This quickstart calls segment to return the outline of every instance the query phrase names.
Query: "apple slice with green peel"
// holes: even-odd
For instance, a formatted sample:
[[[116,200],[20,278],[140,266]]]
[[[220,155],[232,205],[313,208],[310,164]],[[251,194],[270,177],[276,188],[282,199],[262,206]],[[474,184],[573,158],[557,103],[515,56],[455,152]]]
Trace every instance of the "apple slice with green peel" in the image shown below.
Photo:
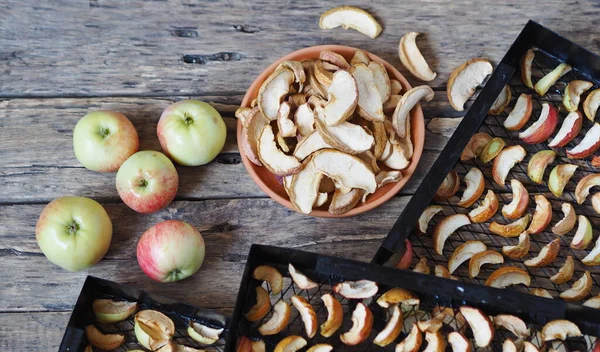
[[[327,126],[335,126],[345,121],[351,116],[355,109],[358,101],[358,90],[356,81],[348,71],[340,70],[334,73],[330,84],[328,88],[328,102],[323,109],[324,121]]]
[[[472,346],[470,340],[460,333],[455,331],[449,333],[447,338],[448,342],[451,346],[453,352],[472,352]]]
[[[569,64],[561,63],[552,71],[547,74],[543,77],[535,84],[534,89],[540,96],[544,96],[547,92],[550,87],[555,84],[557,80],[565,74],[569,72],[572,68]]]
[[[357,64],[351,68],[350,72],[356,81],[358,89],[358,105],[356,110],[360,116],[369,121],[385,121],[385,116],[383,113],[383,105],[379,91],[377,89],[372,71],[364,64]]]
[[[330,337],[339,329],[342,324],[343,320],[343,308],[341,304],[332,294],[328,293],[329,294],[324,294],[321,298],[327,310],[328,314],[327,320],[320,326],[320,332],[323,337]]]
[[[558,272],[549,279],[556,284],[560,284],[568,282],[572,277],[574,273],[574,261],[572,256],[567,256],[565,262]]]
[[[245,316],[247,320],[252,322],[260,320],[267,315],[270,309],[270,302],[268,293],[262,286],[257,286],[255,290],[256,292],[256,304],[247,312]]]
[[[494,317],[493,322],[496,326],[502,327],[513,333],[517,338],[525,338],[530,336],[530,331],[527,326],[523,320],[513,315],[501,314]]]
[[[507,339],[503,342],[502,347],[502,352],[518,352],[518,350],[515,344],[512,340],[508,339]]]
[[[523,82],[528,88],[533,89],[534,87],[531,76],[532,76],[532,71],[531,69],[532,63],[535,57],[535,49],[531,48],[522,57],[520,61],[520,75]]]
[[[550,202],[542,195],[539,194],[534,197],[536,204],[535,211],[529,227],[527,231],[531,234],[538,234],[542,232],[549,224],[552,218],[552,206]]]
[[[580,330],[575,324],[567,320],[561,319],[551,321],[544,325],[542,332],[542,340],[545,341],[560,340],[564,340],[568,337],[574,337],[583,336]]]
[[[511,285],[523,284],[526,286],[530,286],[531,279],[528,273],[523,269],[517,267],[511,266],[504,266],[494,271],[488,278],[485,283],[486,286],[494,287],[499,288],[504,288]]]
[[[495,182],[499,185],[504,186],[506,178],[511,169],[518,163],[522,161],[526,155],[526,151],[523,147],[519,145],[515,145],[504,149],[500,153],[494,160],[492,171],[492,175]]]
[[[561,205],[561,209],[564,215],[562,219],[552,227],[552,232],[557,235],[561,236],[571,231],[574,227],[577,219],[575,211],[573,207],[570,203],[564,203]]]
[[[459,309],[462,314],[465,318],[472,330],[476,346],[479,347],[487,347],[490,343],[494,336],[495,330],[491,321],[489,317],[479,309],[474,308],[466,306],[461,306]]]
[[[174,334],[175,332],[175,326],[172,320],[167,316],[160,312],[153,310],[142,310],[135,315],[134,322],[134,330],[137,341],[144,347],[151,350],[156,350],[167,344]]]
[[[291,312],[291,308],[287,303],[280,299],[273,307],[273,312],[271,318],[262,324],[258,329],[259,333],[264,336],[273,335],[277,334],[287,327],[290,318]]]
[[[398,55],[403,65],[418,79],[424,81],[431,81],[435,79],[436,75],[430,68],[416,44],[416,37],[420,34],[417,32],[409,32],[401,38],[398,49]]]
[[[567,184],[579,166],[575,165],[569,164],[562,164],[554,167],[549,176],[548,183],[548,187],[551,192],[557,197],[561,197],[564,189]]]
[[[478,276],[481,267],[485,264],[500,264],[504,263],[504,258],[501,253],[497,252],[493,250],[487,250],[474,254],[469,261],[469,275],[472,279]]]
[[[593,280],[589,271],[585,271],[581,278],[576,281],[568,290],[561,293],[560,298],[567,301],[579,301],[586,297],[590,294],[593,284]]]
[[[352,314],[352,326],[350,330],[340,335],[340,339],[344,344],[352,346],[357,345],[361,343],[367,339],[372,329],[373,323],[373,316],[369,308],[362,303],[358,303]]]
[[[208,326],[195,322],[191,322],[187,330],[189,336],[194,340],[199,343],[203,345],[210,345],[214,343],[219,340],[221,333],[225,330],[222,328],[212,328]]]
[[[393,123],[394,130],[399,138],[406,138],[410,134],[409,125],[410,112],[419,101],[423,100],[427,102],[431,101],[434,97],[435,93],[428,85],[422,85],[411,89],[402,96],[391,118]]]
[[[554,132],[558,124],[558,113],[557,109],[547,103],[543,103],[539,119],[523,132],[519,133],[519,137],[526,143],[531,144],[537,144],[546,141]]]
[[[517,219],[523,215],[526,210],[529,203],[529,194],[527,190],[521,182],[516,179],[511,179],[510,183],[512,191],[512,199],[510,203],[503,206],[502,213],[506,218],[511,219]]]
[[[543,179],[544,173],[549,163],[555,162],[554,161],[557,153],[552,150],[544,150],[540,151],[533,155],[528,164],[527,173],[530,179],[534,182],[538,184],[543,184]]]
[[[496,137],[488,141],[479,155],[480,160],[484,163],[487,163],[497,157],[501,153],[504,148],[506,144],[501,138]]]
[[[503,123],[504,127],[509,130],[518,130],[526,124],[529,120],[531,116],[533,107],[532,102],[532,98],[530,94],[522,93],[517,100],[513,109],[509,114]]]
[[[305,339],[300,336],[292,335],[286,337],[279,341],[274,350],[274,352],[295,352],[301,349],[306,346],[307,342]]]
[[[600,174],[591,174],[582,178],[577,184],[575,192],[576,200],[578,204],[582,204],[586,199],[589,194],[590,189],[596,186],[600,186]]]
[[[509,245],[503,246],[502,249],[503,254],[509,257],[509,258],[516,259],[524,257],[529,252],[530,246],[530,237],[526,230],[519,235],[519,244],[511,246]]]
[[[395,340],[399,336],[402,331],[403,325],[403,314],[401,309],[396,305],[392,307],[392,314],[388,320],[383,330],[378,333],[373,341],[377,345],[383,347],[387,346]]]
[[[591,223],[588,218],[583,215],[578,215],[578,227],[570,245],[571,248],[576,249],[582,250],[587,248],[589,244],[592,240],[593,234],[593,229]]]
[[[124,320],[132,314],[137,310],[138,306],[136,302],[119,301],[115,301],[110,299],[95,299],[92,305],[92,309],[96,317],[100,322],[105,323],[113,323],[118,322]]]
[[[600,105],[600,89],[596,89],[589,93],[588,97],[586,99],[583,104],[583,109],[586,116],[590,121],[594,121],[597,112]]]
[[[509,104],[512,97],[512,94],[509,86],[505,85],[499,96],[496,99],[493,104],[488,113],[493,115],[497,115],[501,114],[508,105]]]
[[[488,190],[483,202],[476,208],[472,210],[468,215],[470,219],[473,223],[479,223],[484,222],[490,219],[497,212],[499,205],[498,199],[496,195],[492,190]]]
[[[438,223],[434,231],[433,239],[436,252],[440,255],[442,255],[443,250],[445,242],[449,236],[453,234],[458,228],[471,224],[471,222],[468,216],[464,214],[454,214],[447,217]]]
[[[461,161],[466,161],[480,156],[486,145],[490,142],[492,138],[486,132],[480,132],[473,135],[470,139],[467,145],[461,154]]]
[[[540,297],[542,297],[550,299],[554,299],[554,298],[546,289],[538,288],[534,288],[529,291],[530,294]]]
[[[318,286],[319,285],[310,279],[305,275],[299,271],[290,263],[288,266],[288,271],[294,283],[298,288],[303,290],[307,290],[318,287]]]
[[[580,98],[583,93],[593,87],[593,83],[587,81],[579,80],[573,80],[568,83],[563,94],[563,104],[567,111],[572,112],[577,111],[580,102]]]
[[[431,205],[433,206],[428,206],[423,212],[419,218],[418,222],[419,232],[425,235],[430,221],[433,217],[443,209],[441,206],[435,205]]]
[[[375,282],[368,280],[359,280],[357,281],[347,281],[336,284],[333,288],[333,291],[339,294],[348,299],[364,299],[372,297],[378,292],[378,286]]]
[[[529,259],[524,262],[524,265],[530,267],[543,267],[548,265],[552,263],[556,258],[560,249],[560,239],[556,238],[542,248],[536,257]]]
[[[317,331],[318,326],[317,317],[315,312],[311,304],[304,298],[300,296],[291,296],[291,301],[294,306],[298,311],[302,320],[306,334],[309,339],[314,337]]]
[[[460,180],[458,175],[456,171],[452,170],[446,175],[444,180],[436,192],[434,198],[435,200],[440,201],[446,200],[450,198],[455,195],[459,188],[460,184]]]
[[[562,125],[558,132],[549,144],[549,147],[555,148],[556,147],[563,147],[576,137],[579,133],[581,129],[583,119],[582,115],[579,111],[575,111],[568,114],[563,121]]]
[[[474,94],[477,87],[481,86],[486,77],[492,73],[493,69],[492,65],[488,60],[480,58],[472,59],[464,63],[452,71],[447,86],[447,93],[448,99],[453,108],[458,111],[464,111],[464,105]]]
[[[461,264],[470,259],[475,255],[479,253],[487,251],[487,246],[480,241],[476,240],[469,240],[464,243],[455,249],[448,261],[448,270],[450,274],[454,273],[454,272]]]
[[[586,132],[584,137],[579,144],[570,150],[567,150],[566,153],[569,158],[576,159],[585,158],[591,155],[597,151],[600,147],[600,124],[596,123]]]
[[[470,169],[468,173],[465,176],[463,181],[466,183],[466,187],[460,200],[456,205],[467,208],[477,201],[477,200],[482,194],[485,189],[485,182],[483,174],[479,169],[474,167]]]
[[[93,325],[88,325],[85,329],[85,334],[88,341],[92,346],[99,348],[103,350],[112,350],[117,348],[123,344],[125,340],[124,335],[120,334],[105,334],[100,331]]]
[[[531,219],[531,214],[527,214],[519,219],[511,223],[504,225],[498,223],[494,221],[489,226],[489,230],[493,233],[507,238],[519,236],[523,231],[525,231]]]
[[[376,21],[374,17],[364,10],[353,6],[340,6],[331,9],[325,12],[320,16],[319,25],[320,29],[333,29],[341,26],[343,29],[347,29],[351,28],[372,38],[376,38],[382,30],[380,24]]]

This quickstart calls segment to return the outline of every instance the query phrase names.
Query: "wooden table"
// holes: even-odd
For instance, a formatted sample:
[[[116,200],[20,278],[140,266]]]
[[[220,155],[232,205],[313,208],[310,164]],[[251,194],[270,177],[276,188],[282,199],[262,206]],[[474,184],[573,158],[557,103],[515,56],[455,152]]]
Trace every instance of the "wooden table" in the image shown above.
[[[548,0],[539,5],[522,1],[472,1],[371,1],[364,7],[380,20],[385,30],[375,41],[354,31],[335,30],[323,31],[317,26],[320,13],[335,5],[301,1],[235,0],[202,2],[193,0],[169,1],[65,1],[4,0],[0,4],[0,235],[0,347],[7,351],[56,351],[84,278],[89,274],[135,286],[196,305],[231,312],[248,249],[252,243],[281,245],[368,261],[371,257],[463,115],[450,109],[444,90],[451,69],[470,58],[482,56],[497,63],[530,17],[594,51],[600,50],[600,7],[596,1],[569,2]],[[423,106],[427,123],[426,148],[415,176],[397,196],[379,209],[350,219],[330,220],[312,218],[289,211],[265,196],[246,173],[236,147],[234,112],[249,84],[270,62],[296,49],[319,44],[343,44],[367,49],[396,65],[412,84],[419,84],[400,64],[396,51],[399,39],[407,30],[425,33],[418,45],[439,76],[431,85],[437,93],[434,101]],[[172,102],[191,97],[212,103],[223,115],[228,125],[228,141],[223,151],[212,164],[195,168],[178,167],[181,183],[177,198],[167,209],[151,215],[139,215],[122,204],[114,188],[114,174],[100,174],[84,169],[77,161],[72,150],[72,130],[79,118],[91,110],[108,109],[122,112],[132,120],[141,138],[141,149],[160,149],[155,130],[161,111]],[[68,273],[47,261],[35,242],[35,222],[45,203],[64,195],[88,196],[102,202],[115,225],[111,249],[98,265],[86,272]],[[150,226],[164,219],[181,219],[198,228],[205,237],[207,258],[199,274],[177,284],[158,284],[146,277],[138,267],[134,251],[138,237]]]

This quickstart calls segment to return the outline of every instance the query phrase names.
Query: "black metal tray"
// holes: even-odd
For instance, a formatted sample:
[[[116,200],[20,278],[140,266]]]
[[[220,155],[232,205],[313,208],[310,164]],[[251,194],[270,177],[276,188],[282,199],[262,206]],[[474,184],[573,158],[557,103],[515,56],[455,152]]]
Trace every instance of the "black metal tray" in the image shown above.
[[[229,319],[220,313],[186,304],[177,302],[167,298],[149,294],[141,290],[91,276],[87,276],[69,321],[58,351],[83,351],[88,344],[84,332],[85,327],[90,324],[95,324],[98,329],[104,333],[119,333],[125,335],[125,343],[115,351],[127,351],[137,349],[145,350],[142,346],[138,344],[134,332],[133,315],[124,321],[112,324],[98,324],[92,310],[92,304],[95,299],[105,298],[138,302],[139,310],[152,309],[162,312],[171,318],[175,324],[176,330],[173,340],[177,343],[182,345],[205,349],[209,351],[224,351],[224,342],[228,331]],[[219,340],[214,344],[207,347],[200,345],[188,336],[186,330],[191,320],[217,328],[225,328]]]
[[[488,115],[488,111],[504,86],[508,83],[513,97],[509,107],[513,107],[516,100],[521,93],[531,94],[533,99],[533,115],[523,130],[537,120],[543,103],[553,104],[558,110],[562,105],[562,94],[567,83],[574,79],[583,79],[594,83],[592,90],[598,88],[600,81],[600,57],[530,20],[499,64],[422,182],[387,236],[373,259],[374,263],[391,265],[405,249],[404,241],[407,237],[412,244],[415,263],[419,257],[426,257],[431,265],[439,264],[446,265],[452,250],[467,240],[476,239],[485,243],[489,249],[500,250],[503,245],[515,245],[518,239],[508,239],[489,233],[488,222],[495,221],[504,224],[511,222],[503,217],[500,211],[486,223],[470,225],[462,228],[449,238],[443,256],[435,254],[431,236],[416,235],[413,230],[421,213],[431,203],[435,193],[448,172],[454,168],[462,180],[471,167],[478,167],[485,175],[486,189],[492,189],[499,199],[500,207],[510,202],[511,192],[508,180],[515,178],[522,182],[529,191],[530,201],[527,212],[533,214],[535,206],[533,198],[536,194],[544,194],[553,206],[553,221],[542,234],[530,236],[532,240],[530,254],[522,260],[505,257],[505,265],[516,265],[527,269],[531,277],[531,288],[545,288],[557,299],[560,292],[564,291],[588,269],[594,280],[593,296],[599,293],[600,266],[584,266],[580,261],[593,246],[593,241],[587,251],[573,250],[569,246],[574,231],[561,237],[561,247],[559,255],[552,265],[542,268],[527,268],[522,264],[523,260],[536,255],[542,247],[556,237],[549,229],[562,217],[561,202],[568,202],[573,205],[577,214],[587,216],[593,224],[595,234],[600,228],[600,215],[593,210],[588,201],[581,205],[577,205],[573,192],[578,181],[587,174],[600,172],[585,159],[573,160],[566,157],[565,149],[571,148],[580,141],[593,123],[585,117],[580,135],[563,148],[555,148],[557,158],[546,170],[543,181],[547,181],[549,173],[555,165],[569,163],[579,165],[578,169],[566,188],[562,197],[558,198],[550,193],[545,183],[541,185],[533,183],[527,176],[527,162],[536,151],[551,149],[545,143],[532,145],[522,142],[518,137],[518,131],[508,131],[501,125],[508,113],[504,112],[499,116]],[[472,135],[477,132],[485,132],[494,137],[500,137],[510,145],[520,144],[528,152],[525,160],[514,167],[508,175],[506,187],[500,187],[491,179],[491,163],[486,165],[477,160],[463,162],[459,160],[460,155]],[[538,47],[532,67],[534,83],[561,62],[569,63],[574,69],[564,76],[542,97],[524,85],[518,75],[520,58],[531,47]],[[561,285],[554,284],[548,279],[561,267],[567,255],[572,255],[576,263],[576,271],[571,281]],[[443,209],[430,223],[430,231],[443,217],[458,213],[468,213],[476,204],[468,209],[456,206],[457,196],[446,201],[432,203],[442,205]],[[455,273],[463,280],[482,283],[497,266],[484,266],[481,274],[475,279],[469,279],[465,264]],[[563,108],[559,113],[561,122],[567,113]],[[511,287],[526,292],[525,287]],[[463,184],[457,195],[462,194]]]

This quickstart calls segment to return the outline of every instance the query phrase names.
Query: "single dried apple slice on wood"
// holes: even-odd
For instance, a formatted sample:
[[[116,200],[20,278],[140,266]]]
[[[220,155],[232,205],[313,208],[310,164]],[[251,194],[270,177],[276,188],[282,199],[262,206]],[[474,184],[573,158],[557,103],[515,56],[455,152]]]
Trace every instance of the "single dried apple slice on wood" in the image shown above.
[[[530,179],[534,182],[538,184],[543,184],[543,179],[544,173],[548,165],[554,161],[556,156],[556,152],[552,150],[544,150],[540,151],[533,155],[528,164],[527,173]]]
[[[566,259],[563,265],[556,274],[549,278],[554,284],[560,284],[568,282],[572,277],[574,273],[574,262],[573,257],[569,255]]]
[[[266,281],[271,289],[271,293],[274,295],[278,294],[281,292],[283,285],[283,277],[279,271],[273,267],[268,265],[262,265],[255,268],[253,272],[253,278],[262,281]]]
[[[426,208],[423,212],[419,218],[418,222],[418,226],[420,233],[425,234],[429,223],[432,218],[443,209],[441,206],[435,205],[431,205]]]
[[[534,288],[529,291],[530,294],[540,297],[542,297],[550,299],[554,299],[552,295],[545,289],[539,288]]]
[[[575,282],[571,288],[565,291],[560,294],[560,298],[567,301],[577,301],[581,300],[590,294],[593,284],[593,280],[589,271],[585,271],[583,276]]]
[[[466,187],[460,200],[457,205],[464,207],[470,207],[482,194],[485,189],[485,182],[483,174],[479,169],[474,167],[475,168],[471,168],[464,178],[464,182],[466,183]]]
[[[448,270],[450,274],[454,273],[457,268],[464,262],[470,259],[478,253],[484,252],[487,250],[487,246],[483,242],[476,240],[469,240],[464,243],[455,249],[448,261]]]
[[[576,200],[578,204],[582,204],[586,199],[589,194],[590,189],[596,186],[600,186],[600,174],[591,174],[582,178],[577,184],[575,192]]]
[[[504,288],[511,285],[523,284],[529,287],[531,279],[528,273],[523,269],[517,267],[511,266],[504,266],[494,271],[488,278],[485,283],[486,286],[494,287],[499,288]]]
[[[361,343],[367,339],[372,329],[373,321],[373,316],[369,308],[362,303],[358,303],[352,314],[352,321],[353,325],[349,331],[340,335],[340,338],[343,343],[347,345],[356,345]]]
[[[542,248],[536,257],[529,259],[524,262],[524,265],[530,267],[543,267],[548,265],[552,263],[556,258],[558,254],[560,247],[560,239],[556,238]]]
[[[522,216],[526,210],[529,203],[529,195],[527,190],[521,182],[516,179],[511,179],[510,183],[512,191],[512,199],[510,203],[502,207],[502,213],[506,218],[511,219],[516,219]]]
[[[504,263],[504,258],[501,253],[497,252],[493,250],[486,250],[481,252],[474,254],[469,261],[469,274],[470,278],[474,278],[478,276],[481,267],[485,264],[500,264]]]
[[[344,188],[348,189],[355,188],[362,189],[369,193],[374,193],[377,187],[375,176],[370,166],[357,157],[343,153],[339,151],[331,149],[325,149],[315,152],[313,155],[312,161],[318,170],[333,180],[337,188]],[[353,170],[352,173],[345,172],[345,170]]]
[[[430,274],[430,270],[426,257],[421,257],[413,269],[413,272],[421,273],[422,274],[428,275]]]
[[[552,227],[552,232],[559,236],[566,234],[572,230],[576,224],[577,218],[575,211],[573,207],[570,203],[562,203],[561,208],[564,215],[563,218]]]
[[[424,81],[431,81],[435,79],[436,73],[432,71],[416,44],[416,37],[420,34],[417,32],[409,32],[402,37],[399,44],[398,51],[399,57],[402,63],[408,71],[418,79]]]
[[[351,117],[356,107],[358,100],[358,90],[356,81],[348,71],[340,70],[334,74],[330,85],[328,89],[328,101],[323,109],[324,117],[324,122],[329,126],[333,126],[338,125]]]
[[[427,347],[422,351],[427,352],[444,352],[446,348],[446,342],[440,330],[434,333],[430,332],[425,332],[425,338],[427,342]]]
[[[529,252],[530,246],[530,238],[528,233],[525,231],[519,235],[519,243],[513,246],[509,245],[503,246],[502,249],[503,254],[509,257],[509,258],[516,259],[524,257]]]
[[[520,75],[523,82],[528,88],[533,89],[534,87],[531,77],[532,75],[532,71],[531,69],[532,63],[535,57],[535,52],[533,48],[527,51],[522,57],[520,63]]]
[[[259,333],[264,336],[273,335],[277,334],[287,327],[290,318],[291,312],[291,308],[287,303],[280,299],[273,307],[273,312],[271,318],[260,326],[258,329]]]
[[[450,198],[455,195],[458,190],[460,183],[459,177],[456,171],[451,170],[447,175],[442,183],[436,192],[434,199],[437,201],[441,201],[446,200]]]
[[[125,340],[124,335],[120,334],[105,334],[100,331],[93,325],[88,325],[85,329],[85,334],[88,341],[92,346],[99,348],[103,350],[112,350],[117,348],[123,344]]]
[[[484,222],[490,219],[497,212],[499,205],[498,198],[492,190],[488,190],[483,202],[476,208],[472,210],[468,213],[470,220],[474,223],[479,223]]]
[[[494,222],[490,223],[489,228],[490,231],[496,234],[506,238],[515,237],[519,236],[522,232],[524,232],[528,225],[531,219],[531,214],[526,214],[525,216],[509,224],[503,225],[498,223],[494,221]]]
[[[278,176],[285,176],[296,173],[301,169],[302,165],[295,157],[287,155],[280,150],[278,148],[275,142],[275,136],[271,126],[267,124],[261,132],[258,143],[258,156],[263,165],[272,173]]]
[[[596,89],[589,93],[588,97],[586,99],[583,104],[583,109],[586,116],[590,121],[594,121],[597,112],[600,105],[600,89]]]
[[[473,349],[470,340],[460,333],[455,331],[448,333],[448,342],[451,346],[453,352],[471,352]]]
[[[141,345],[146,348],[152,350],[156,350],[167,344],[174,334],[175,332],[175,326],[172,320],[167,316],[160,312],[153,310],[142,310],[135,315],[134,322],[134,329],[136,338]],[[107,348],[108,351],[113,348]]]
[[[511,332],[518,338],[524,338],[530,336],[530,331],[527,326],[523,320],[513,315],[501,314],[494,317],[493,322],[496,326],[504,328]]]
[[[596,123],[586,132],[584,137],[579,144],[570,150],[567,150],[566,153],[569,158],[576,159],[585,158],[595,153],[600,147],[600,124]]]
[[[290,91],[290,87],[294,81],[295,77],[293,72],[286,68],[279,68],[270,75],[261,86],[258,93],[257,102],[259,108],[263,115],[270,121],[276,121],[280,105],[284,98]]]
[[[298,311],[303,322],[306,334],[309,339],[315,336],[317,329],[318,325],[316,313],[311,305],[305,298],[298,296],[292,296],[291,301],[294,306]]]
[[[410,291],[402,288],[392,288],[386,292],[377,299],[377,304],[383,308],[388,308],[394,305],[401,304],[412,306],[419,305],[420,302],[419,297]]]
[[[340,303],[333,295],[328,293],[329,294],[324,294],[321,298],[327,310],[328,314],[327,320],[320,326],[320,332],[323,337],[329,337],[333,335],[339,328],[342,324],[343,320],[343,308]]]
[[[298,288],[303,290],[307,290],[318,287],[318,284],[313,281],[310,279],[305,275],[299,271],[295,269],[295,267],[290,263],[288,266],[288,271],[294,283]]]
[[[410,112],[420,100],[424,99],[427,103],[432,100],[435,94],[431,87],[426,85],[422,85],[413,88],[403,95],[397,105],[391,118],[393,123],[394,130],[399,138],[407,138],[410,133],[408,120],[410,119]]]
[[[339,294],[348,299],[362,299],[369,298],[373,296],[377,293],[378,289],[378,285],[374,282],[369,280],[359,280],[357,281],[347,281],[336,284],[333,288],[333,291]]]
[[[453,108],[458,111],[464,111],[464,105],[468,99],[473,96],[477,87],[481,86],[486,77],[492,73],[493,69],[492,65],[488,60],[480,58],[472,59],[464,63],[452,71],[447,86],[447,93],[448,99]]]
[[[329,126],[324,122],[322,109],[318,107],[315,109],[316,113],[316,118],[315,120],[318,132],[326,143],[343,152],[354,155],[370,150],[374,142],[374,137],[370,134],[361,126],[347,122],[342,122],[341,124],[334,126]]]
[[[340,190],[336,190],[332,196],[332,200],[328,209],[329,213],[336,215],[343,214],[354,208],[358,203],[366,191],[354,188],[345,193]]]
[[[566,164],[562,164],[553,168],[550,174],[548,181],[548,187],[551,192],[557,197],[561,197],[563,193],[564,188],[571,178],[578,167],[577,165]]]
[[[466,161],[480,156],[486,145],[490,142],[492,138],[486,132],[480,132],[473,135],[470,139],[467,145],[461,154],[461,161]]]
[[[362,9],[352,6],[339,6],[331,9],[325,12],[320,16],[319,25],[320,29],[333,29],[341,26],[343,29],[347,29],[351,28],[372,38],[376,38],[381,32],[382,28],[372,15]]]
[[[383,330],[378,333],[373,341],[377,345],[383,347],[387,346],[395,340],[399,336],[402,331],[403,325],[403,314],[401,309],[397,305],[392,307],[392,313],[385,326]]]
[[[437,254],[442,255],[443,250],[445,242],[449,236],[453,234],[458,228],[471,224],[471,222],[468,216],[464,214],[454,214],[447,217],[438,223],[434,231],[433,240],[435,249]]]
[[[137,302],[116,301],[109,299],[95,299],[92,305],[92,309],[99,322],[106,323],[115,323],[124,320],[134,313],[137,310],[138,306]]]
[[[571,71],[572,68],[569,64],[561,63],[552,71],[547,74],[543,77],[535,84],[534,89],[540,96],[544,96],[547,92],[550,87],[555,84],[557,80],[565,74]]]
[[[571,80],[567,85],[564,91],[563,96],[563,104],[567,111],[572,112],[577,111],[580,101],[581,95],[586,91],[593,87],[593,83],[587,81],[579,80]]]
[[[266,316],[270,309],[270,302],[268,292],[263,288],[259,286],[256,289],[256,304],[247,312],[245,316],[247,320],[252,322],[257,321],[261,319]]]
[[[358,89],[358,106],[357,111],[360,116],[369,121],[382,121],[386,118],[383,113],[383,105],[380,94],[376,86],[374,77],[372,72],[367,65],[362,64],[358,64],[353,66],[350,72],[356,81]]]
[[[521,145],[516,145],[504,149],[500,153],[494,160],[492,170],[492,174],[493,178],[498,185],[504,186],[505,184],[506,177],[510,171],[515,165],[523,160],[526,154],[525,150]]]
[[[593,234],[593,230],[592,225],[588,218],[583,215],[578,215],[578,227],[570,245],[571,248],[576,249],[582,250],[587,248],[589,244],[592,240]]]
[[[562,125],[558,132],[549,144],[549,147],[553,148],[558,147],[563,147],[576,137],[579,133],[581,129],[583,119],[582,115],[579,111],[575,111],[568,114],[563,121]]]
[[[517,100],[513,109],[509,114],[505,120],[503,124],[506,129],[511,130],[518,130],[524,126],[529,120],[531,116],[533,106],[532,103],[532,98],[530,94],[522,93]]]
[[[491,321],[489,317],[479,309],[474,308],[466,306],[461,306],[460,311],[467,321],[472,330],[476,346],[479,347],[487,347],[490,343],[494,336],[495,330]]]
[[[499,137],[495,137],[488,142],[483,149],[479,157],[482,163],[487,163],[497,157],[502,151],[507,144]]]
[[[288,336],[281,340],[275,347],[274,352],[295,352],[301,349],[306,346],[307,342],[302,336],[292,335],[293,336]]]
[[[524,131],[519,133],[519,137],[526,143],[531,144],[537,144],[546,141],[554,132],[558,124],[558,113],[557,109],[547,103],[543,103],[539,119],[536,121],[528,128]]]
[[[583,335],[577,325],[568,320],[561,319],[548,322],[542,329],[542,340],[545,341],[560,340],[564,340],[569,337],[578,337]]]
[[[497,115],[501,114],[508,105],[509,104],[512,97],[512,94],[509,86],[505,85],[503,89],[499,95],[494,102],[488,113],[493,115]]]
[[[222,328],[212,328],[206,325],[195,322],[191,322],[187,330],[189,336],[194,340],[203,345],[209,345],[214,343],[219,340],[221,333],[225,330]]]
[[[552,218],[552,206],[550,202],[542,195],[539,194],[534,197],[536,205],[535,211],[533,217],[529,226],[528,231],[531,234],[539,234],[547,227],[550,222]]]

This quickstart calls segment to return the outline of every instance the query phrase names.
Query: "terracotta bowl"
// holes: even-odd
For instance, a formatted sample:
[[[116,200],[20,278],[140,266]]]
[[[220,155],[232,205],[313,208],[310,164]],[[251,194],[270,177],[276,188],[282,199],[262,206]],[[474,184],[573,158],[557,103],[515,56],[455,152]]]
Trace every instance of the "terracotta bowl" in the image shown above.
[[[318,217],[335,218],[348,217],[363,213],[379,206],[391,198],[404,187],[413,174],[422,154],[424,139],[424,121],[422,108],[418,105],[411,111],[411,136],[414,147],[414,152],[409,167],[402,171],[403,179],[396,183],[390,183],[380,188],[374,193],[369,195],[365,203],[360,203],[353,209],[343,214],[337,215],[330,214],[325,206],[313,210],[309,215]],[[242,101],[242,106],[249,107],[252,100],[256,98],[261,85],[282,61],[289,60],[301,60],[311,58],[318,59],[320,51],[329,50],[343,55],[349,62],[357,48],[338,45],[324,45],[305,48],[291,53],[279,59],[272,64],[258,76],[249,88]],[[273,174],[263,167],[255,166],[246,156],[242,147],[238,149],[242,157],[243,164],[256,184],[273,199],[282,205],[292,210],[296,211],[284,189]],[[368,53],[369,58],[373,61],[384,64],[390,77],[397,80],[401,83],[404,92],[412,88],[407,81],[392,65],[375,55]],[[241,137],[242,125],[238,120],[237,129],[238,146]]]

